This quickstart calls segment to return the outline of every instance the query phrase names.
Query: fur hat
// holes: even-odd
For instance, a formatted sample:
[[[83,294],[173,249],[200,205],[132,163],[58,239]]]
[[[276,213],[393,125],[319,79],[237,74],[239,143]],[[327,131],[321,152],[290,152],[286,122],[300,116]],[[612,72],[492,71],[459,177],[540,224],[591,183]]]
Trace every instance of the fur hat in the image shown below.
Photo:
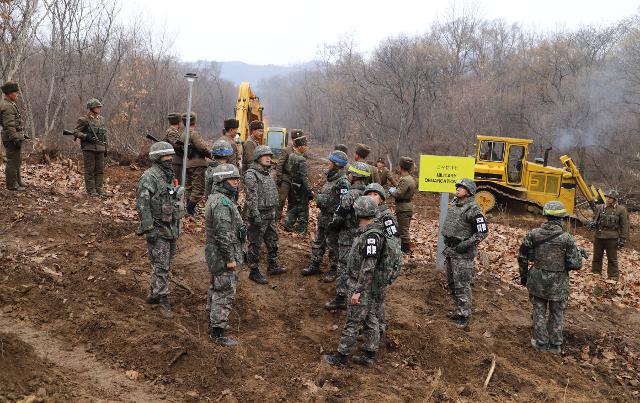
[[[300,136],[295,138],[294,138],[293,142],[295,147],[298,147],[303,146],[308,144],[308,141],[306,136]]]
[[[410,172],[414,165],[414,160],[409,157],[401,157],[400,159],[399,166],[403,169]]]
[[[190,125],[194,125],[196,122],[197,116],[195,112],[191,112],[190,117]],[[186,112],[181,115],[183,124],[186,124],[187,116]]]
[[[371,151],[371,148],[366,145],[359,143],[355,145],[355,153],[362,158],[367,158]]]
[[[262,121],[256,120],[251,122],[249,127],[250,129],[250,131],[252,131],[260,129],[264,129],[264,124]]]
[[[343,144],[339,144],[335,146],[334,149],[335,150],[341,151],[345,153],[348,153],[348,149],[346,145]]]
[[[6,82],[5,84],[0,87],[0,88],[4,94],[9,94],[15,92],[19,92],[19,87],[17,83],[13,82]]]
[[[224,120],[224,129],[227,130],[231,129],[235,129],[239,128],[239,122],[238,120],[234,118],[232,118]]]
[[[297,138],[305,135],[302,129],[292,129],[290,133],[290,136],[292,140],[295,140]]]
[[[181,122],[181,115],[178,113],[169,113],[167,117],[169,123],[173,125],[178,124]]]

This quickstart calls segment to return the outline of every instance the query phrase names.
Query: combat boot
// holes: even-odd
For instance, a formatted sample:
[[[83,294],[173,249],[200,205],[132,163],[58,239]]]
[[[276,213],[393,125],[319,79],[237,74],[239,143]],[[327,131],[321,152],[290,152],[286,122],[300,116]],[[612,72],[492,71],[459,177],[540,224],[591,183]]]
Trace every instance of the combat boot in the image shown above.
[[[238,345],[238,342],[234,339],[230,337],[224,335],[225,331],[223,328],[213,327],[210,332],[209,337],[210,339],[218,344],[226,347]]]
[[[276,263],[272,264],[270,264],[267,270],[267,274],[270,275],[279,275],[287,272],[287,270],[283,267],[280,266]]]
[[[558,355],[562,354],[562,346],[560,345],[549,345],[547,351],[554,354],[558,354]]]
[[[447,316],[448,319],[455,321],[459,319],[460,318],[460,314],[456,311],[449,311],[446,316]]]
[[[363,350],[361,355],[356,355],[352,357],[353,362],[364,366],[375,366],[376,362],[376,352]]]
[[[158,296],[154,296],[150,294],[147,297],[145,300],[146,303],[152,305],[156,305],[160,302],[160,298]]]
[[[411,248],[410,244],[404,243],[402,244],[401,245],[401,252],[403,252],[405,254],[411,254]]]
[[[192,217],[196,215],[196,209],[197,203],[190,201],[188,201],[186,205],[186,213]]]
[[[301,274],[304,276],[308,276],[318,274],[322,273],[321,272],[319,263],[312,262],[308,267],[302,270]]]
[[[470,323],[471,318],[470,317],[470,316],[465,317],[463,316],[459,316],[458,318],[454,319],[454,321],[458,327],[463,329],[467,329]]]
[[[7,190],[13,191],[17,191],[22,192],[26,191],[26,188],[22,186],[19,186],[15,187],[7,188]]]
[[[259,284],[267,284],[268,280],[261,274],[258,268],[252,268],[249,275],[249,279]]]
[[[161,296],[159,297],[159,301],[158,303],[162,311],[163,316],[168,317],[166,318],[171,318],[173,315],[169,301],[168,297],[166,296]]]
[[[346,365],[347,361],[347,356],[339,352],[334,352],[336,353],[328,353],[323,355],[323,357],[324,361],[331,365],[339,367],[343,367]]]
[[[325,308],[328,310],[345,309],[346,309],[347,305],[346,296],[342,295],[337,295],[334,299],[330,301],[325,304]]]
[[[323,282],[328,283],[334,282],[336,280],[337,276],[337,267],[335,266],[331,266],[329,271],[327,272],[323,278]]]

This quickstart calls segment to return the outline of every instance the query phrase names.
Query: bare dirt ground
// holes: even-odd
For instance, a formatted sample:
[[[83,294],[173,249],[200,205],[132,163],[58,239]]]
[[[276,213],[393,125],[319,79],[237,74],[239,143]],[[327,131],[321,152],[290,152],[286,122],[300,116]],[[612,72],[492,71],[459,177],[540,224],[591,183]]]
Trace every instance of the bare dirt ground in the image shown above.
[[[638,283],[629,273],[623,290],[583,272],[572,274],[590,285],[580,288],[582,303],[570,302],[565,330],[566,350],[562,356],[536,353],[530,348],[530,307],[525,290],[509,278],[510,272],[502,269],[514,255],[499,248],[519,242],[514,235],[539,224],[540,217],[490,216],[497,229],[474,281],[474,319],[468,332],[454,328],[444,316],[451,306],[444,275],[435,271],[433,259],[437,199],[420,194],[414,229],[418,250],[390,291],[387,308],[389,346],[382,347],[375,369],[351,365],[340,371],[321,362],[321,352],[336,348],[345,314],[327,312],[322,305],[332,296],[333,285],[299,275],[310,259],[310,237],[281,232],[280,257],[289,272],[261,286],[249,281],[247,270],[241,270],[230,334],[241,341],[237,348],[224,348],[209,342],[206,330],[205,300],[209,277],[203,255],[204,239],[201,221],[187,221],[185,234],[180,238],[171,284],[174,318],[168,319],[145,303],[149,268],[144,240],[134,234],[137,223],[133,190],[142,171],[112,166],[107,171],[115,198],[93,199],[83,196],[81,178],[73,166],[53,165],[28,166],[29,193],[8,193],[0,182],[0,341],[0,400],[55,401],[212,401],[599,401],[638,401],[640,392],[640,317],[632,295]],[[497,366],[485,390],[483,385],[494,357]],[[630,244],[638,249],[637,221]]]

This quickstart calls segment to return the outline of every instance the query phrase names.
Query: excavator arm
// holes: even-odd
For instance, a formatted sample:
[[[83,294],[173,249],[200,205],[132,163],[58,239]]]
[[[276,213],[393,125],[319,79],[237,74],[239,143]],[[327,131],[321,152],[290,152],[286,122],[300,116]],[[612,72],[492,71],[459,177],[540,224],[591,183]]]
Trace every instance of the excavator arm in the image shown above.
[[[595,187],[594,185],[588,186],[584,180],[578,169],[570,157],[566,155],[560,157],[561,161],[566,167],[575,179],[578,187],[586,199],[589,205],[594,212],[597,205],[595,204],[604,203],[604,195],[603,191],[599,188]]]

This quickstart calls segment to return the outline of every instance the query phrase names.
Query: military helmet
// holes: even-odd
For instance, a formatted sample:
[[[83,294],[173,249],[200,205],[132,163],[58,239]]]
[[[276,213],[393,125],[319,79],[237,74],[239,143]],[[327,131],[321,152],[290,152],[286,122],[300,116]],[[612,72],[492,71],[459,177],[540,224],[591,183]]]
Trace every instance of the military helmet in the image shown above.
[[[102,107],[103,105],[98,99],[94,98],[91,99],[86,103],[87,109],[92,109],[98,107]]]
[[[474,195],[477,191],[477,187],[474,181],[470,179],[466,178],[459,180],[455,183],[456,188],[458,187],[462,187],[466,189],[470,194],[470,195]]]
[[[221,139],[214,142],[212,148],[211,152],[212,156],[225,157],[229,156],[233,154],[233,149],[229,142]]]
[[[345,152],[344,152],[340,150],[335,150],[330,153],[330,154],[328,159],[336,165],[340,167],[343,167],[347,165],[348,161],[348,157]]]
[[[363,162],[359,161],[349,166],[348,171],[353,177],[358,178],[365,178],[370,177],[371,173],[370,173],[368,164],[367,164]]]
[[[617,200],[619,199],[619,193],[618,191],[614,189],[610,189],[605,193],[605,197],[609,197],[614,199]]]
[[[562,202],[558,201],[549,201],[544,205],[543,210],[543,216],[559,217],[563,217],[567,216],[565,207]]]
[[[212,176],[215,183],[220,183],[223,181],[230,179],[240,179],[241,177],[237,167],[232,164],[221,164],[214,168]]]
[[[254,149],[253,154],[253,160],[256,161],[261,157],[267,155],[273,155],[273,153],[270,147],[265,145],[259,145]]]
[[[378,193],[382,198],[384,201],[386,198],[386,196],[384,188],[378,183],[370,183],[365,189],[364,194],[366,195],[370,193]]]
[[[361,196],[355,201],[354,206],[355,213],[358,218],[366,218],[375,217],[377,213],[377,204],[371,197]]]
[[[170,155],[174,155],[175,151],[172,145],[164,141],[154,143],[150,148],[149,153],[149,158],[154,161],[159,160],[163,156]]]

